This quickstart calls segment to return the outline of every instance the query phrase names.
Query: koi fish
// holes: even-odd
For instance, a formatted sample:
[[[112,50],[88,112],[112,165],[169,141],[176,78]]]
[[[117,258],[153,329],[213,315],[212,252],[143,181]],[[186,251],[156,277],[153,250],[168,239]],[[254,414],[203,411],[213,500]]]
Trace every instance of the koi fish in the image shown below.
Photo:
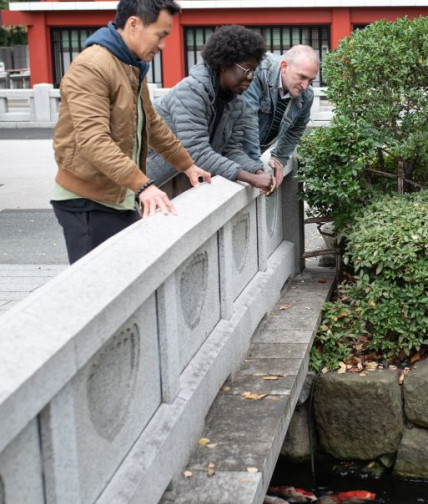
[[[301,503],[315,502],[317,499],[315,495],[311,492],[306,491],[302,489],[297,488],[290,486],[277,486],[273,487],[269,487],[268,492],[276,494],[282,497],[292,498],[292,502]]]
[[[289,501],[285,501],[285,500],[279,497],[271,496],[266,495],[265,499],[263,504],[290,504]]]
[[[352,503],[358,504],[358,500],[363,501],[372,501],[376,499],[376,494],[366,491],[350,491],[346,492],[341,492],[337,494],[339,504],[346,504],[347,502]]]
[[[324,496],[319,499],[316,503],[323,504],[363,504],[369,501],[375,500],[376,494],[370,492],[364,491],[349,491],[347,492],[341,492],[337,494]]]

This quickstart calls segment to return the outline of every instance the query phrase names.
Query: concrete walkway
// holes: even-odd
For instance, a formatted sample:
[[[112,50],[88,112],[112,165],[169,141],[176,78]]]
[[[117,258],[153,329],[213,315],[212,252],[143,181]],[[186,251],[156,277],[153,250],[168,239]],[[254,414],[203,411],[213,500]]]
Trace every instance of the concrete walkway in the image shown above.
[[[207,416],[205,431],[201,440],[195,448],[185,471],[165,494],[160,504],[230,504],[230,496],[234,495],[233,504],[254,504],[262,502],[274,470],[289,423],[306,376],[310,350],[320,319],[320,307],[329,296],[333,285],[335,273],[333,269],[316,267],[307,267],[304,272],[287,283],[275,308],[260,325],[253,337],[247,358],[234,378],[220,390]]]
[[[62,230],[56,220],[49,202],[56,170],[52,146],[52,130],[8,129],[0,129],[0,149],[2,160],[0,164],[0,315],[66,268],[68,263]]]

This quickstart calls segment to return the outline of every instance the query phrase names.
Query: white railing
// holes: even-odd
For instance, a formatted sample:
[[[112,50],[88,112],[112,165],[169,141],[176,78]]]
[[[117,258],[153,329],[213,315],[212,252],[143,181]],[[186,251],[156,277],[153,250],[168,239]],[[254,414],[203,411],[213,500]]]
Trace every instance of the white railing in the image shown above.
[[[0,89],[0,122],[14,123],[25,123],[53,124],[58,120],[58,116],[60,97],[60,93],[58,89],[54,89],[51,84],[38,84],[32,89]]]
[[[159,213],[134,225],[110,239],[0,317],[0,495],[7,504],[94,504],[157,503],[170,482],[184,467],[203,430],[205,416],[224,381],[237,370],[245,357],[252,336],[262,317],[273,308],[287,279],[299,270],[301,253],[301,212],[296,196],[297,183],[290,173],[295,164],[292,160],[287,167],[288,175],[280,189],[270,198],[260,197],[258,191],[247,185],[215,177],[211,185],[203,184],[173,199],[179,216],[164,216]]]
[[[54,125],[58,119],[58,115],[60,99],[60,94],[58,89],[53,89],[52,84],[38,84],[32,89],[0,89],[0,122],[9,123],[30,123],[33,125]],[[311,110],[311,126],[327,125],[333,116],[333,111],[332,107],[327,100],[325,94],[325,88],[314,88],[315,94],[315,98],[313,106]],[[149,84],[150,92],[152,99],[159,97],[167,92],[168,88],[160,88],[153,84]]]

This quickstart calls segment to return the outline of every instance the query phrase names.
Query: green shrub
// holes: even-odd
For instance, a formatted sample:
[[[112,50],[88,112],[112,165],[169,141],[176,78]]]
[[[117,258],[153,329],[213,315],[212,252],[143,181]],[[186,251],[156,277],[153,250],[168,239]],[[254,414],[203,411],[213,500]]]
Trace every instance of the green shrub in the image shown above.
[[[368,126],[389,155],[398,161],[404,162],[407,179],[411,177],[419,164],[428,169],[428,100],[426,99],[428,90],[428,16],[411,19],[404,18],[391,22],[382,20],[354,32],[352,36],[342,40],[338,48],[327,55],[323,68],[323,74],[328,86],[328,96],[334,102],[336,114],[347,118],[355,123],[362,121]]]
[[[302,139],[299,149],[299,158],[300,162],[298,176],[299,180],[304,183],[304,191],[300,196],[308,203],[310,216],[334,218],[337,230],[353,215],[356,209],[367,204],[373,196],[372,189],[367,182],[365,176],[365,168],[369,162],[370,156],[377,143],[368,129],[356,129],[355,124],[343,117],[335,117],[329,127],[322,127],[314,129]]]
[[[410,19],[404,18],[394,22],[378,21],[342,40],[338,47],[327,55],[323,63],[323,76],[328,87],[328,97],[334,103],[335,115],[330,126],[312,130],[303,140],[298,150],[299,166],[298,178],[303,182],[303,197],[311,208],[312,215],[318,217],[333,217],[338,230],[349,222],[353,215],[375,198],[378,192],[387,193],[398,189],[398,172],[402,167],[405,180],[405,191],[412,191],[415,187],[412,183],[427,184],[428,177],[428,17]],[[396,176],[394,181],[388,175]],[[377,172],[387,173],[386,177]]]
[[[353,231],[348,236],[346,258],[353,263],[356,275],[352,282],[344,282],[338,288],[338,300],[334,303],[326,303],[323,308],[322,320],[311,356],[311,367],[316,370],[323,361],[329,369],[337,369],[339,361],[351,356],[374,352],[382,359],[390,360],[410,355],[428,343],[428,191],[413,194],[386,196],[368,206],[364,214],[355,219]]]

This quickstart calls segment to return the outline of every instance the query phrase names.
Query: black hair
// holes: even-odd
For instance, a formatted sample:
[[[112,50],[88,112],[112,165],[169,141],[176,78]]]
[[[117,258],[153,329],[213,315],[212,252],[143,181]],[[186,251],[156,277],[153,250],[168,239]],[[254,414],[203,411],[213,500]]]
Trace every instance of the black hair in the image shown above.
[[[182,11],[181,8],[174,0],[120,0],[117,6],[115,21],[116,27],[123,29],[128,18],[132,16],[136,16],[140,18],[145,26],[155,22],[158,18],[161,10],[167,10],[172,16]]]
[[[219,71],[223,68],[252,59],[256,60],[258,64],[262,59],[267,49],[264,38],[257,32],[240,25],[226,25],[217,28],[203,47],[201,54],[206,63],[215,71]]]

